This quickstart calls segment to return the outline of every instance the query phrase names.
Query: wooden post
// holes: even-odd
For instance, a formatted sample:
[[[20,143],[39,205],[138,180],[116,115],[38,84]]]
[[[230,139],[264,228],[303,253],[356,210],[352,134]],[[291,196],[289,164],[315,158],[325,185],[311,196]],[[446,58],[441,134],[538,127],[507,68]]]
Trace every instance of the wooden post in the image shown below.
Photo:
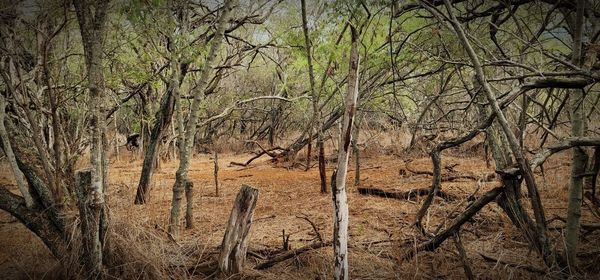
[[[186,214],[185,218],[186,224],[186,229],[190,229],[194,228],[193,221],[193,183],[190,181],[186,181],[185,185],[186,205]]]
[[[214,152],[214,172],[215,190],[215,196],[218,197],[219,195],[219,188],[218,173],[219,169],[218,162],[218,154],[216,150]]]
[[[82,235],[82,240],[83,254],[82,259],[88,279],[97,279],[102,278],[102,247],[100,237],[101,211],[103,207],[104,200],[100,200],[96,199],[97,195],[96,191],[92,186],[92,169],[86,169],[76,173],[76,180],[78,204],[80,215]]]
[[[234,203],[222,243],[219,259],[219,268],[222,273],[227,275],[241,272],[245,260],[248,243],[249,232],[252,222],[252,218],[258,197],[258,190],[247,185],[242,185]]]

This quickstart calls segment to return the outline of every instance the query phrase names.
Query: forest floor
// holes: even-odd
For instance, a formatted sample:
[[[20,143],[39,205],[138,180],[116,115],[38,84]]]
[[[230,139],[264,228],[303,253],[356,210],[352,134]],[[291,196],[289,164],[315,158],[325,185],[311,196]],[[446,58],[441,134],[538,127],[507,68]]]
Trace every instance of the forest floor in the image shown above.
[[[276,279],[330,279],[332,274],[332,248],[326,247],[308,252],[264,270],[253,270],[254,265],[263,262],[259,256],[282,249],[282,231],[290,235],[289,244],[294,249],[314,242],[315,234],[310,223],[298,217],[303,216],[314,222],[325,241],[332,238],[332,209],[331,194],[320,194],[317,168],[288,168],[272,163],[265,157],[255,161],[248,167],[231,166],[230,161],[245,162],[251,154],[224,154],[219,156],[220,196],[215,196],[212,158],[208,155],[195,155],[189,174],[195,186],[195,229],[183,230],[177,243],[168,239],[166,232],[177,161],[165,162],[154,175],[150,202],[145,205],[134,205],[133,201],[141,168],[141,160],[126,151],[110,163],[110,180],[109,201],[114,229],[139,243],[138,248],[145,251],[164,267],[188,266],[200,263],[218,251],[233,202],[241,184],[248,184],[260,190],[249,245],[254,256],[249,256],[243,278]],[[400,200],[362,195],[358,193],[354,184],[354,166],[352,162],[348,178],[350,218],[350,278],[355,279],[463,279],[464,275],[461,259],[451,238],[434,252],[420,253],[410,261],[397,261],[409,250],[426,239],[411,225],[424,197],[408,200]],[[502,279],[545,278],[542,262],[502,211],[495,203],[490,203],[462,228],[461,235],[473,273],[480,279]],[[0,211],[0,278],[13,279],[29,279],[50,278],[57,263],[39,239],[6,212]],[[428,157],[415,158],[407,164],[401,157],[390,155],[378,155],[361,158],[361,186],[400,191],[431,186],[431,176],[424,174],[418,175],[406,170],[431,171],[431,163]],[[561,246],[564,223],[555,217],[565,217],[570,153],[554,155],[545,166],[545,178],[537,172],[541,195],[556,246]],[[458,200],[450,201],[436,198],[424,223],[428,231],[434,231],[439,224],[446,225],[467,206],[467,197],[480,195],[499,184],[496,179],[489,182],[466,179],[442,183],[444,191],[456,196]],[[588,279],[600,276],[600,230],[583,232],[580,252],[581,268]],[[482,157],[447,156],[443,157],[444,172],[474,175],[481,178],[493,172],[493,168],[488,168]],[[12,176],[6,164],[2,163],[0,171],[0,183],[11,184],[16,192]],[[582,220],[584,224],[600,223],[584,202]],[[499,261],[484,260],[482,254]],[[147,240],[161,240],[160,245],[152,243]],[[332,173],[328,164],[328,177]]]

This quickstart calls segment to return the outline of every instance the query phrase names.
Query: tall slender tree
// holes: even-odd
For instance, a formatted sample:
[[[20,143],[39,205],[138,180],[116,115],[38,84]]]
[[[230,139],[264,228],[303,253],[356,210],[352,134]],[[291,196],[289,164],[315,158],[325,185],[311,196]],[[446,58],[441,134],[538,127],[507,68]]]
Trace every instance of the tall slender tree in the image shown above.
[[[85,203],[90,203],[94,212],[92,216],[100,218],[90,221],[90,225],[82,225],[83,243],[86,262],[90,268],[89,278],[102,278],[103,247],[106,243],[108,218],[105,202],[105,193],[107,185],[108,161],[105,149],[106,137],[105,106],[105,91],[103,65],[103,51],[106,16],[109,0],[84,1],[74,0],[73,2],[79,23],[87,71],[89,96],[89,100],[91,146],[90,151],[91,174],[90,183],[92,201]]]
[[[349,68],[347,91],[345,99],[345,109],[342,124],[342,129],[339,140],[336,172],[334,173],[335,177],[332,183],[332,194],[334,213],[334,229],[333,236],[334,258],[334,279],[348,279],[348,233],[349,217],[346,185],[346,181],[353,123],[356,112],[359,87],[359,66],[360,62],[358,50],[358,33],[355,27],[351,25],[351,46],[349,62]]]
[[[201,99],[206,89],[209,82],[209,78],[214,71],[214,65],[218,53],[221,47],[224,35],[224,32],[232,10],[235,6],[236,0],[225,0],[223,7],[216,26],[215,37],[212,39],[210,48],[202,68],[198,84],[194,92],[188,122],[185,131],[185,139],[183,139],[183,146],[180,151],[180,161],[178,169],[176,172],[176,179],[173,188],[173,194],[169,224],[169,231],[173,236],[178,236],[179,232],[179,222],[181,203],[186,183],[188,179],[188,173],[197,126]],[[180,110],[179,114],[183,113]]]

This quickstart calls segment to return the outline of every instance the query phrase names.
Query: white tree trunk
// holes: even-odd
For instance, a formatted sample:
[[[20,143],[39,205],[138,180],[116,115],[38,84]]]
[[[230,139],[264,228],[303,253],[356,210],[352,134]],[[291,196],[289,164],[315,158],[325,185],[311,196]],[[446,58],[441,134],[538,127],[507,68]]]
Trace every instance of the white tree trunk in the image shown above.
[[[358,43],[358,36],[355,28],[351,25],[352,41],[350,56],[347,93],[345,101],[345,112],[343,117],[341,134],[339,139],[337,167],[336,169],[335,180],[332,184],[332,195],[334,210],[334,232],[333,236],[334,258],[334,279],[348,279],[348,251],[347,247],[348,241],[348,232],[349,216],[347,199],[346,184],[347,171],[352,131],[353,121],[355,114],[358,95],[358,79],[359,66]]]

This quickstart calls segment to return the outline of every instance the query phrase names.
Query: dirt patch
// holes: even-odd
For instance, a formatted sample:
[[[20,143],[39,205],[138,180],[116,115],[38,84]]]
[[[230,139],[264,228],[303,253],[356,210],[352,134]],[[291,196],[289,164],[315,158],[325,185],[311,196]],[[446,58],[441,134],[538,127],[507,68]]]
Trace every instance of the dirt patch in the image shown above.
[[[207,154],[194,157],[189,175],[195,186],[195,229],[183,231],[177,245],[169,241],[163,230],[167,228],[174,178],[177,162],[165,162],[153,177],[150,202],[145,205],[132,205],[141,169],[141,161],[127,152],[111,162],[110,175],[109,203],[112,215],[119,224],[128,224],[163,240],[166,245],[151,250],[165,250],[155,254],[165,262],[173,262],[176,257],[186,264],[191,260],[200,261],[218,250],[233,201],[242,183],[252,185],[260,191],[251,234],[250,251],[281,250],[283,229],[290,237],[291,250],[309,244],[315,237],[311,224],[296,216],[305,215],[317,226],[324,240],[332,240],[332,204],[330,194],[320,194],[317,168],[306,171],[273,166],[266,157],[254,161],[249,168],[228,165],[232,161],[244,161],[252,155],[220,154],[220,196],[216,197],[213,180],[213,161]],[[350,276],[354,279],[441,278],[464,278],[460,259],[452,242],[447,242],[434,253],[422,253],[409,262],[400,263],[398,257],[415,245],[425,240],[411,225],[423,198],[405,201],[361,195],[352,184],[354,180],[354,167],[349,170],[350,240]],[[505,262],[543,267],[536,253],[531,251],[523,238],[497,206],[492,203],[465,225],[461,235],[475,275],[481,278],[499,278],[504,279],[537,278],[542,276],[523,269],[486,261],[478,253],[494,256]],[[37,238],[5,212],[0,212],[0,274],[11,279],[26,278],[41,278],[56,265],[56,261]],[[406,158],[380,155],[362,158],[361,185],[392,191],[403,191],[431,186],[431,177],[425,174],[416,175],[399,171],[406,168]],[[263,261],[256,257],[248,257],[246,276],[250,278],[273,279],[326,279],[331,277],[331,247],[325,247],[281,263],[267,270],[255,271],[250,268]],[[467,206],[466,198],[475,193],[480,194],[500,184],[494,181],[457,180],[443,183],[443,190],[459,198],[450,202],[437,198],[424,221],[425,227],[431,231],[449,224],[451,218]],[[568,155],[560,154],[551,159],[546,166],[545,179],[538,175],[540,190],[548,217],[566,215],[566,188],[570,166],[565,165]],[[458,157],[444,156],[443,165],[452,166],[453,172],[466,172],[483,176],[494,171],[487,167],[482,157]],[[582,254],[598,251],[598,232],[590,232],[582,241]],[[429,158],[416,158],[409,163],[412,170],[432,170]],[[582,223],[598,222],[587,208],[583,207]],[[12,179],[6,167],[0,173],[0,182],[11,183]],[[562,242],[561,231],[556,229],[550,233],[557,243]],[[552,223],[560,226],[560,220]],[[142,242],[138,236],[134,242]]]

